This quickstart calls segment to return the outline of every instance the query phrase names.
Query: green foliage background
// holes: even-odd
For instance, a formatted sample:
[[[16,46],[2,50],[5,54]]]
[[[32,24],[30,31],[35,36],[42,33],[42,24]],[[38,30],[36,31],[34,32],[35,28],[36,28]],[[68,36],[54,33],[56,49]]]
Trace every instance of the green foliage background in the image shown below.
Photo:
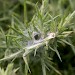
[[[75,73],[75,0],[0,0],[0,68],[0,75],[11,75],[13,72],[13,75],[74,75]],[[27,47],[27,45],[29,41],[33,41],[32,33],[36,31],[41,33],[41,37],[44,37],[45,40],[40,43],[37,43],[35,47],[35,45],[31,45]],[[55,33],[56,35],[56,37],[52,39],[50,39],[46,38],[48,33]]]

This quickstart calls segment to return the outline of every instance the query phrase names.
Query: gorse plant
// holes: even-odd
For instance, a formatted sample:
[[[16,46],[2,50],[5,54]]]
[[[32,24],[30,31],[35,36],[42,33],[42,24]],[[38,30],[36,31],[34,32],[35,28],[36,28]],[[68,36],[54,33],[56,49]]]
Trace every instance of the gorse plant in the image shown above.
[[[0,69],[0,75],[16,75],[16,70],[17,72],[18,68],[17,69],[13,69],[13,64],[9,64],[6,69],[7,70],[5,70],[1,68]]]
[[[58,14],[54,14],[53,11],[49,10],[50,8],[50,4],[48,0],[42,0],[42,5],[39,7],[37,2],[36,4],[32,3],[33,6],[35,6],[35,15],[34,13],[33,17],[30,22],[28,20],[26,6],[26,0],[24,0],[24,22],[21,22],[18,17],[18,14],[14,12],[11,13],[11,25],[9,25],[9,30],[5,33],[0,27],[0,33],[1,39],[0,37],[1,42],[0,45],[3,50],[4,47],[5,51],[1,56],[0,62],[7,61],[5,60],[13,59],[12,62],[15,62],[13,61],[18,60],[20,68],[20,72],[24,72],[20,74],[27,75],[54,75],[52,74],[57,75],[57,74],[62,75],[61,71],[60,70],[54,61],[54,56],[56,53],[58,57],[60,61],[60,62],[64,62],[63,61],[58,49],[60,46],[61,45],[63,46],[67,44],[72,48],[73,53],[75,53],[75,48],[71,41],[74,33],[75,32],[74,28],[74,24],[71,23],[73,18],[75,14],[75,11],[74,11],[68,15],[63,16],[63,15],[61,12],[58,16]],[[21,57],[23,57],[23,59],[25,63],[25,67],[23,66],[22,65],[23,62]],[[8,75],[12,75],[10,74],[5,74]],[[59,9],[59,5],[58,8],[56,9]],[[60,1],[57,2],[60,3]],[[5,56],[4,57],[4,58],[1,57]],[[52,3],[52,0],[51,1]]]

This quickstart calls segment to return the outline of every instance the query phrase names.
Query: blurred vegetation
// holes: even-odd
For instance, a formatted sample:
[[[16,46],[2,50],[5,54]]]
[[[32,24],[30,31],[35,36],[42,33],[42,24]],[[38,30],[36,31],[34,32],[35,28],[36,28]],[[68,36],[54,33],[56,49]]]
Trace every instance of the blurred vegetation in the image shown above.
[[[11,75],[12,72],[13,74],[14,75],[74,75],[75,73],[75,34],[75,0],[0,0],[0,68],[0,75]],[[41,33],[41,38],[45,39],[41,42],[38,42],[40,40],[36,40],[33,34],[34,32]],[[46,38],[48,37],[48,32],[50,37],[50,33],[55,33],[55,37],[51,39],[50,38]],[[34,44],[32,44],[37,41],[38,43]],[[31,41],[33,42],[31,45],[30,42]],[[13,67],[15,68],[13,71]],[[14,64],[9,64],[12,63]],[[28,44],[29,42],[29,46]]]

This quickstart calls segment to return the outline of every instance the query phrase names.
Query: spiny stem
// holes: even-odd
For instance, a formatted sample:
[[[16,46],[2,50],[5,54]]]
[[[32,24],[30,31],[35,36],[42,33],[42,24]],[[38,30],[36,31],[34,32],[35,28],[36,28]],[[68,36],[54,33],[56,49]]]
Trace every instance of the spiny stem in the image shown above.
[[[24,0],[24,23],[27,28],[27,13],[26,4],[26,0]]]

